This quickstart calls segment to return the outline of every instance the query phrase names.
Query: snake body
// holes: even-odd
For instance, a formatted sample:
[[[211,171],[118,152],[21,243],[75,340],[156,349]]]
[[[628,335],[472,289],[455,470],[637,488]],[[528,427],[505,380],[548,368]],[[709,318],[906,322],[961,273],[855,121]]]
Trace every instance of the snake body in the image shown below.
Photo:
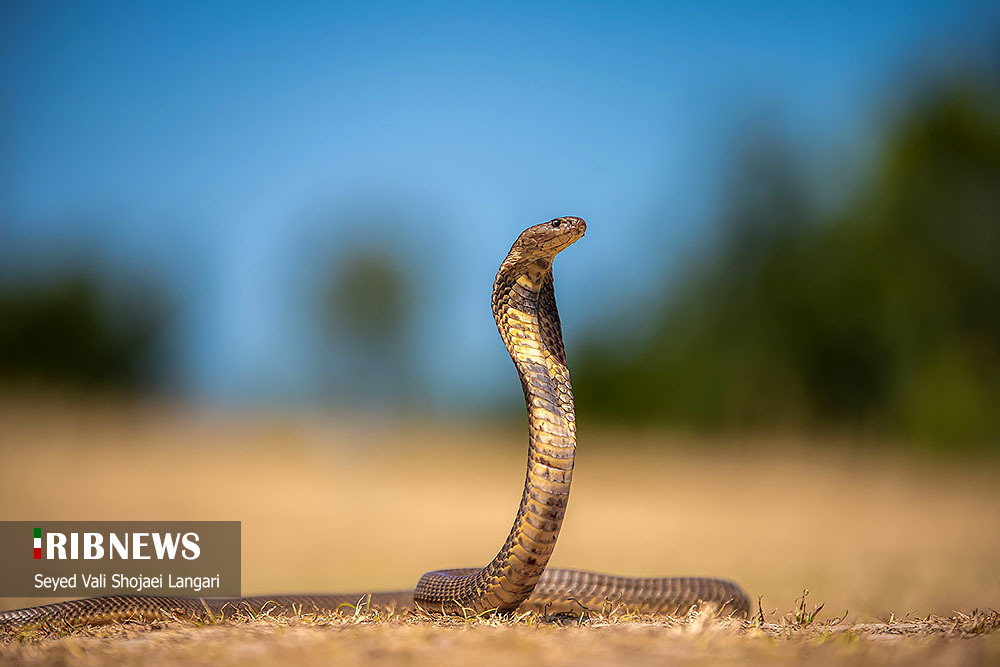
[[[508,537],[494,559],[483,568],[439,570],[425,573],[412,591],[323,595],[293,595],[203,599],[148,596],[114,596],[84,599],[0,612],[0,625],[24,625],[39,622],[81,624],[99,624],[128,619],[198,618],[242,610],[259,611],[264,608],[292,611],[330,612],[360,604],[401,611],[418,607],[432,613],[507,612],[519,609],[556,612],[589,610],[599,612],[619,604],[633,610],[666,613],[684,612],[697,603],[709,603],[728,613],[747,614],[749,598],[737,584],[723,579],[683,577],[661,578],[628,578],[573,570],[545,569],[560,531],[569,496],[576,447],[574,403],[553,286],[552,262],[556,255],[583,236],[587,225],[581,218],[565,217],[529,227],[518,237],[496,275],[492,293],[492,310],[501,336],[518,372],[525,398],[529,427],[527,472],[520,504]]]

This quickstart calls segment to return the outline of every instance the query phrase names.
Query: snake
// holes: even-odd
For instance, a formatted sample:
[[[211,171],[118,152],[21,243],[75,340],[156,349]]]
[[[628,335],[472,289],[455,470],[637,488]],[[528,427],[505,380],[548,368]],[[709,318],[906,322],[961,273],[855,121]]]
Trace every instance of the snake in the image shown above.
[[[549,614],[585,612],[604,613],[613,608],[664,614],[682,614],[699,605],[712,605],[720,614],[747,615],[750,601],[743,589],[731,580],[701,577],[638,578],[546,567],[555,547],[567,508],[576,452],[576,414],[554,289],[552,265],[555,256],[584,236],[587,224],[582,218],[568,216],[533,225],[520,233],[500,267],[493,284],[491,304],[498,331],[518,373],[525,399],[529,437],[525,483],[512,528],[495,557],[483,568],[434,570],[423,575],[413,590],[367,593],[273,595],[235,598],[195,598],[119,595],[82,599],[0,612],[0,626],[24,626],[35,624],[99,625],[132,620],[204,619],[239,612],[258,613],[265,609],[296,613],[328,613],[362,608],[398,612],[419,609],[431,614],[473,614],[533,611]]]

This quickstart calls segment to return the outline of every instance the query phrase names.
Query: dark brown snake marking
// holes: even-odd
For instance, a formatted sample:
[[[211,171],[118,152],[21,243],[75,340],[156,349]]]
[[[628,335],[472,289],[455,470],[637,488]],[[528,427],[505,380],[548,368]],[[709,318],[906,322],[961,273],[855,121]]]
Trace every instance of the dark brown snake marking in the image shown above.
[[[547,612],[602,611],[617,606],[648,612],[682,613],[700,602],[713,604],[724,612],[744,614],[749,610],[749,598],[737,584],[727,580],[704,578],[630,578],[570,570],[546,569],[564,517],[571,484],[576,444],[574,404],[553,287],[552,262],[557,254],[583,236],[587,225],[581,218],[565,217],[530,227],[519,236],[497,273],[492,292],[492,307],[498,329],[516,367],[524,392],[529,425],[529,446],[525,487],[511,531],[496,557],[483,568],[442,570],[424,574],[413,591],[324,595],[295,595],[196,599],[144,596],[116,596],[76,600],[0,613],[0,625],[17,626],[35,622],[97,624],[129,619],[196,618],[266,608],[296,612],[330,612],[360,604],[400,611],[417,607],[436,613],[532,610]]]

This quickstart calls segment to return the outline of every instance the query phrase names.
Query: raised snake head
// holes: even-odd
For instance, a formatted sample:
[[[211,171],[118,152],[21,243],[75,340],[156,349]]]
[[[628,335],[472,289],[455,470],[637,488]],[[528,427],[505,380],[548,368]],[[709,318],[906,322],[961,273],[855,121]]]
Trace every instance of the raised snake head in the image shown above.
[[[557,254],[582,237],[586,230],[586,224],[583,218],[568,216],[553,219],[547,222],[531,226],[523,231],[512,246],[504,265],[522,265],[528,263],[538,263],[543,269],[548,269],[551,265],[552,260]]]

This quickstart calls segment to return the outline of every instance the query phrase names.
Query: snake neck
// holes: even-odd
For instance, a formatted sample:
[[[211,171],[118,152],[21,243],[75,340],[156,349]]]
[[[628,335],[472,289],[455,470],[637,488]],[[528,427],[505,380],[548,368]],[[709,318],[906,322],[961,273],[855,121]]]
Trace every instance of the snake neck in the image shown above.
[[[529,426],[529,444],[527,474],[519,508],[509,535],[494,559],[479,571],[455,570],[430,572],[423,575],[414,592],[414,602],[431,610],[446,612],[514,610],[531,595],[551,556],[563,521],[571,484],[575,450],[575,418],[572,393],[555,299],[550,260],[541,259],[521,260],[513,250],[498,272],[494,285],[492,305],[498,329],[516,367],[525,396]]]
[[[476,577],[483,596],[484,608],[514,609],[530,595],[547,564],[555,545],[563,520],[570,490],[576,445],[574,403],[554,293],[551,265],[544,259],[519,266],[502,266],[494,284],[493,309],[498,329],[515,365],[522,384],[529,423],[528,467],[520,505],[510,533],[498,554]]]

